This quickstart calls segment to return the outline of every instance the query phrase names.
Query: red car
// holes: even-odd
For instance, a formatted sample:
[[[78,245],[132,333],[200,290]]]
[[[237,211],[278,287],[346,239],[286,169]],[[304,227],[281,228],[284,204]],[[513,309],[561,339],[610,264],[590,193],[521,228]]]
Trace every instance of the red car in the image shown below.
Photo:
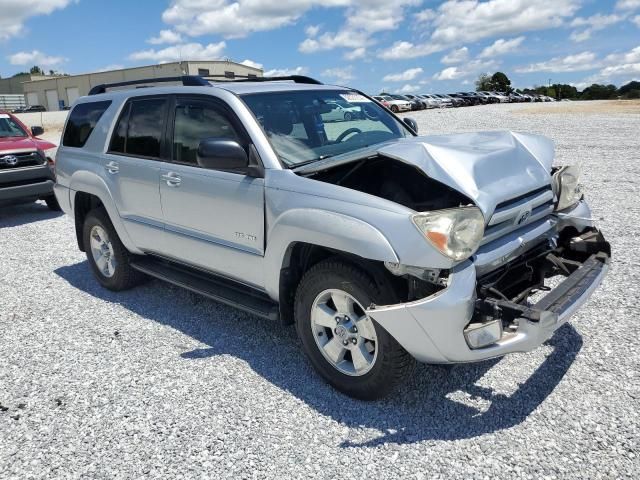
[[[34,201],[40,199],[44,200],[51,210],[61,210],[53,193],[53,186],[55,181],[54,162],[55,152],[57,148],[55,144],[38,138],[44,131],[42,127],[34,127],[28,128],[16,117],[9,113],[0,111],[0,204]]]

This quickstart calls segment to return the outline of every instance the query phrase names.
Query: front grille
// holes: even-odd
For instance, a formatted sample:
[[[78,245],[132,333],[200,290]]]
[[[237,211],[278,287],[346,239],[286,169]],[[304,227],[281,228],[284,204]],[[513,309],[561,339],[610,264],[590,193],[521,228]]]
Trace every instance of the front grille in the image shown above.
[[[485,230],[482,245],[486,244],[509,233],[533,223],[542,221],[552,214],[554,207],[554,195],[550,185],[530,192],[510,200],[500,203],[496,208]]]
[[[41,166],[46,162],[40,154],[34,151],[35,152],[24,152],[14,153],[0,152],[0,170],[4,170],[18,168],[33,166]]]

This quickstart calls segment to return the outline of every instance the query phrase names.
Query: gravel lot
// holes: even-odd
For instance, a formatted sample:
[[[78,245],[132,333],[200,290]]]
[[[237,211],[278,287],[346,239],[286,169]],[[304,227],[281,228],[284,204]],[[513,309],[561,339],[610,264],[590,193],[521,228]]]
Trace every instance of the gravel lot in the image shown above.
[[[414,113],[423,134],[503,128],[545,134],[556,140],[559,162],[583,163],[587,194],[600,224],[613,245],[614,262],[610,275],[589,303],[540,350],[479,364],[448,367],[420,366],[413,380],[392,397],[376,403],[364,403],[342,396],[321,382],[304,359],[293,330],[248,316],[176,288],[155,281],[128,292],[114,294],[99,287],[90,274],[83,254],[76,249],[72,219],[49,212],[42,203],[0,209],[0,478],[137,478],[143,476],[181,478],[582,478],[639,478],[640,346],[638,339],[640,264],[639,147],[640,113],[586,113],[526,114],[526,109],[563,108],[560,104],[488,106]]]

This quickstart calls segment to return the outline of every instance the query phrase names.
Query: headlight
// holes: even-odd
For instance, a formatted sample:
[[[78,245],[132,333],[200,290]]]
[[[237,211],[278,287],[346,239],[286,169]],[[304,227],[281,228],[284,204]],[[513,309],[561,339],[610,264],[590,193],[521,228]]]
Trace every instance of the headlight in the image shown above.
[[[484,218],[480,210],[476,207],[463,207],[419,213],[412,215],[412,221],[418,229],[440,252],[456,261],[463,260],[470,257],[477,250],[484,233]]]
[[[50,160],[51,162],[55,163],[55,159],[57,152],[58,148],[57,146],[52,148],[44,150],[44,154],[48,161]]]
[[[556,210],[563,210],[576,204],[582,197],[582,192],[578,184],[580,172],[579,166],[563,166],[553,175],[554,183],[554,187],[558,200]]]

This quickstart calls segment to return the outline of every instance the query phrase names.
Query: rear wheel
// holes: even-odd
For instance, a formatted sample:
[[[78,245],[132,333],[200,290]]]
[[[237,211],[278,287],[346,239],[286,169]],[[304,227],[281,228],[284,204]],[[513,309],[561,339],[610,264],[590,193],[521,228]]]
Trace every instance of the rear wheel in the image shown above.
[[[305,274],[298,288],[296,296],[296,329],[304,350],[316,370],[326,381],[345,394],[364,400],[373,400],[386,395],[411,374],[415,361],[388,333],[366,314],[366,308],[373,303],[386,304],[397,302],[395,296],[389,291],[381,289],[364,271],[350,264],[337,260],[327,260],[316,265]]]
[[[133,269],[130,265],[132,256],[121,242],[104,208],[98,208],[90,212],[85,219],[83,230],[83,240],[88,262],[96,278],[102,286],[111,290],[118,291],[128,289],[140,283],[144,278],[143,274]]]
[[[350,121],[354,118],[353,117],[352,113],[348,112],[347,111],[344,115],[344,120],[346,121]]]
[[[399,109],[397,105],[391,105],[391,108],[390,108],[392,112],[397,113],[399,112]]]

